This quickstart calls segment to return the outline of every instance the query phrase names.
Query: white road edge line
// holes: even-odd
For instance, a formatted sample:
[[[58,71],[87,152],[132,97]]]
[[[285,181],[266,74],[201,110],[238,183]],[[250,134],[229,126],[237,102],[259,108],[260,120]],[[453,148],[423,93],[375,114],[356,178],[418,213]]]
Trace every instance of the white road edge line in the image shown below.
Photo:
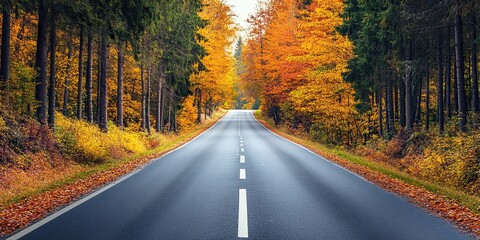
[[[240,163],[245,163],[245,157],[246,156],[242,155],[240,157]]]
[[[83,197],[79,200],[72,203],[64,207],[50,215],[39,221],[16,233],[6,239],[7,240],[15,240],[19,239],[23,237],[44,225],[67,212],[84,203],[107,190],[137,173],[141,171],[145,167],[160,159],[165,157],[170,154],[182,148],[209,131],[213,128],[220,122],[221,122],[228,113],[227,113],[213,125],[208,129],[199,135],[195,137],[189,141],[176,148],[153,160],[147,164],[142,166],[128,174],[125,175],[119,179]]]
[[[240,169],[240,173],[239,176],[240,180],[245,180],[246,178],[246,170],[244,169]]]
[[[247,196],[246,189],[239,189],[239,203],[238,224],[238,238],[248,238],[248,222],[247,201]]]

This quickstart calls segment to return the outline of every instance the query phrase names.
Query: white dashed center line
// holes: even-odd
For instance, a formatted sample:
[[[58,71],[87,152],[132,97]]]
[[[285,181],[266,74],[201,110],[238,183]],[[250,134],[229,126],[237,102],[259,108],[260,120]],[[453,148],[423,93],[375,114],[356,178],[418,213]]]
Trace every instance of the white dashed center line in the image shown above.
[[[241,152],[244,152],[244,148],[241,148]]]
[[[246,170],[244,169],[240,169],[240,178],[241,180],[245,180],[246,178]]]
[[[242,155],[240,157],[240,163],[243,163],[241,164],[245,163],[245,157],[246,156]]]
[[[238,238],[248,238],[248,223],[247,202],[247,196],[246,189],[239,189],[239,204],[238,225]]]

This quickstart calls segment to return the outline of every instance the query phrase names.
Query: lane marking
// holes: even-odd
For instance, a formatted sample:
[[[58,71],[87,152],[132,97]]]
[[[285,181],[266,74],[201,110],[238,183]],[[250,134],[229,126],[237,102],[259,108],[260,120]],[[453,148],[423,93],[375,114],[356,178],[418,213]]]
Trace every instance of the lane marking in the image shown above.
[[[241,148],[241,152],[244,152],[244,148]]]
[[[243,144],[240,144],[241,147],[243,147]]]
[[[245,163],[245,157],[246,156],[242,155],[240,157],[240,163]]]
[[[246,170],[244,169],[240,169],[240,178],[241,180],[245,180],[246,178]]]
[[[155,159],[154,159],[147,164],[138,168],[101,188],[86,195],[80,199],[64,206],[64,207],[39,221],[8,237],[7,240],[14,240],[19,239],[25,236],[39,228],[69,211],[86,202],[116,185],[134,175],[142,170],[146,167],[155,162],[181,149],[189,144],[198,138],[204,135],[212,129],[219,123],[225,120],[228,113],[227,113],[213,125],[209,128],[200,134],[189,141]]]
[[[239,189],[239,203],[238,224],[238,238],[248,238],[248,222],[247,201],[247,196],[246,189]]]
[[[243,140],[240,140],[240,143],[243,143]]]

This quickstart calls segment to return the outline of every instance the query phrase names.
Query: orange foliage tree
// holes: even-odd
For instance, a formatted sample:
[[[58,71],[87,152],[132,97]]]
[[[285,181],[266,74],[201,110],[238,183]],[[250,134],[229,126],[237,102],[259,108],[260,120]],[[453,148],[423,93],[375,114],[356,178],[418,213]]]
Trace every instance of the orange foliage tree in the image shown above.
[[[235,79],[234,59],[230,51],[234,37],[236,33],[236,27],[234,24],[230,7],[220,0],[205,0],[203,10],[199,15],[202,19],[207,20],[208,24],[205,28],[199,30],[199,34],[205,37],[204,41],[200,43],[205,49],[208,55],[201,60],[207,70],[203,71],[191,76],[191,91],[197,94],[195,102],[199,114],[204,108],[204,115],[211,115],[213,109],[220,106],[225,107],[233,107]],[[196,119],[200,121],[200,116]]]
[[[243,54],[247,73],[242,74],[242,81],[245,87],[253,87],[254,91],[246,92],[254,95],[259,94],[262,104],[262,110],[275,120],[276,124],[283,123],[293,128],[304,130],[314,139],[329,143],[354,145],[362,131],[359,116],[355,108],[354,91],[350,84],[343,81],[342,73],[346,71],[347,62],[352,56],[352,46],[347,38],[337,33],[336,29],[342,22],[341,14],[345,4],[340,0],[329,1],[317,0],[309,4],[293,0],[272,0],[267,3],[263,3],[256,13],[250,17],[250,37]]]

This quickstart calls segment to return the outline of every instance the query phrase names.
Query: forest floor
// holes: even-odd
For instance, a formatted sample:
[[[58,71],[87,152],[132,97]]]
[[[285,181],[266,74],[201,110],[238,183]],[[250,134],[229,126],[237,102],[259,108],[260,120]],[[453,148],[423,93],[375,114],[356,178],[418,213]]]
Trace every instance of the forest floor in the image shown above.
[[[457,227],[472,234],[475,238],[480,239],[480,198],[454,189],[429,182],[419,179],[384,162],[376,161],[364,156],[345,150],[330,148],[317,142],[310,141],[307,136],[303,136],[296,134],[281,126],[275,126],[273,120],[261,115],[261,112],[257,111],[254,116],[266,127],[275,133],[291,141],[301,145],[321,156],[340,165],[349,170],[362,176],[369,181],[386,190],[406,198],[411,202],[433,214],[454,223]]]
[[[205,131],[217,122],[226,112],[222,110],[214,113],[212,117],[191,129],[178,134],[170,134],[155,137],[155,143],[153,148],[137,152],[130,152],[119,154],[119,150],[115,148],[108,152],[109,160],[92,163],[85,163],[66,160],[62,158],[55,160],[55,156],[43,153],[27,154],[29,157],[23,157],[11,152],[8,153],[16,158],[15,162],[2,160],[0,167],[0,195],[1,199],[0,206],[0,237],[4,237],[24,228],[63,207],[141,167],[158,158],[170,151],[179,147]],[[44,175],[51,175],[47,178],[41,179],[35,178]],[[53,143],[54,148],[65,143]],[[54,141],[61,141],[57,137],[53,137]],[[38,166],[47,165],[47,167],[35,167]],[[20,184],[24,188],[17,188]],[[63,150],[59,153],[64,155]],[[151,138],[146,140],[153,141]],[[39,156],[46,156],[37,158]]]

